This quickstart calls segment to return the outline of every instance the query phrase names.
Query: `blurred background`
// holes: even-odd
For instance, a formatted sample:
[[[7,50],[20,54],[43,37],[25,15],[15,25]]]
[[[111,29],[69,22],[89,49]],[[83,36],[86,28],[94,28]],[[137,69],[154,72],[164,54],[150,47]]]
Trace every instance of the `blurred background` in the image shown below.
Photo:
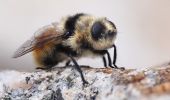
[[[81,12],[92,14],[92,15],[101,17],[102,16],[106,17],[115,23],[118,29],[118,35],[116,43],[118,49],[118,53],[117,66],[124,66],[127,68],[141,68],[153,66],[166,62],[170,61],[170,5],[170,0],[99,0],[61,0],[0,0],[0,70],[12,69],[26,71],[33,71],[35,66],[33,59],[30,53],[17,59],[12,59],[11,57],[16,49],[24,42],[32,36],[37,29],[52,22],[59,21],[63,16],[70,15]],[[80,65],[84,64],[88,61],[90,66],[99,67],[103,66],[102,60],[100,58],[94,59],[84,58],[78,61]],[[109,51],[112,53],[112,49]]]

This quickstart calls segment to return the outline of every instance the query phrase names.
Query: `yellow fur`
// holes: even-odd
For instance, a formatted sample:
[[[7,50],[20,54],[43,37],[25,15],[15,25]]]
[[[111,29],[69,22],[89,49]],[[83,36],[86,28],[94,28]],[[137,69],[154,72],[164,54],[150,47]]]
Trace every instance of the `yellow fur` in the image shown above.
[[[110,48],[111,48],[114,43],[114,41],[116,37],[116,35],[114,38],[110,39],[101,39],[98,41],[93,40],[91,36],[91,28],[94,22],[99,21],[101,21],[106,27],[106,29],[110,30],[114,30],[112,31],[117,32],[117,30],[112,27],[110,23],[106,23],[105,20],[105,18],[96,18],[92,16],[87,15],[85,16],[80,17],[78,21],[77,20],[76,29],[74,33],[74,36],[71,36],[68,40],[63,43],[66,45],[68,45],[75,50],[78,50],[76,51],[81,52],[80,43],[82,41],[86,41],[91,44],[94,49],[99,50],[104,50]]]
[[[55,46],[56,45],[52,42],[49,42],[40,47],[35,49],[33,52],[34,60],[35,58],[35,63],[38,65],[37,68],[43,68],[41,67],[45,68],[44,63],[43,65],[42,61],[45,56],[47,56],[51,55],[52,51]]]
[[[70,17],[63,17],[59,23],[53,23],[42,28],[37,31],[38,34],[35,34],[33,39],[26,41],[18,50],[14,55],[14,58],[19,57],[29,52],[33,51],[33,55],[35,59],[36,64],[38,65],[38,68],[45,68],[52,67],[58,64],[58,63],[69,59],[68,55],[73,54],[71,55],[77,59],[83,56],[87,56],[91,55],[93,56],[100,55],[104,55],[103,51],[107,50],[107,49],[112,47],[116,38],[116,34],[113,35],[112,33],[117,33],[117,31],[115,27],[105,18],[98,18],[93,16],[81,14],[77,14]],[[102,23],[103,33],[101,34],[92,34],[91,32],[96,22],[100,22],[101,25]],[[70,29],[65,29],[67,25],[70,28],[70,23],[72,26],[72,21],[75,26],[74,29]],[[65,33],[67,33],[67,31],[74,31],[74,33],[67,37]],[[100,35],[100,38],[95,39],[93,35]],[[68,22],[66,25],[66,21]]]

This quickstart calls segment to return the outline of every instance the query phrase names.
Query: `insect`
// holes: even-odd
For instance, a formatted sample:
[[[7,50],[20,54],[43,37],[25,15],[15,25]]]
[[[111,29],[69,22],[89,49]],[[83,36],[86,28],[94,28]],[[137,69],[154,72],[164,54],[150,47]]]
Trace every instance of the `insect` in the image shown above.
[[[13,58],[16,58],[21,56],[32,51],[33,52],[33,56],[38,66],[37,68],[40,69],[48,69],[53,67],[59,63],[63,61],[67,61],[66,64],[67,66],[72,61],[75,67],[78,71],[80,74],[83,84],[89,83],[85,80],[82,71],[79,65],[76,60],[82,57],[87,56],[98,56],[102,57],[104,64],[105,67],[109,66],[113,68],[118,68],[115,63],[116,63],[116,47],[114,43],[115,39],[116,39],[117,31],[116,27],[113,22],[112,22],[106,18],[101,17],[101,18],[82,13],[81,13],[73,15],[60,19],[62,20],[58,23],[53,23],[50,25],[45,26],[38,30],[31,39],[28,40],[14,53]],[[113,63],[111,60],[110,53],[109,55],[108,49],[113,47],[114,49],[114,56]],[[106,61],[105,54],[107,55],[108,59],[108,66]]]

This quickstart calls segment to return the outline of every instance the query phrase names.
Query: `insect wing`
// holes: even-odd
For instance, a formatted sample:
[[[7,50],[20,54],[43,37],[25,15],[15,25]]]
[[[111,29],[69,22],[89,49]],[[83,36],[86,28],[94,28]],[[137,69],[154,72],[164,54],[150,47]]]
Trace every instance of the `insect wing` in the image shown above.
[[[62,29],[61,29],[57,23],[53,23],[53,24],[46,26],[43,27],[36,32],[35,33],[33,37],[32,38],[28,40],[18,48],[12,57],[15,58],[19,57],[34,50],[39,47],[44,45],[46,42],[53,41],[55,40],[57,43],[57,39],[59,41],[61,41],[61,39],[63,35]]]

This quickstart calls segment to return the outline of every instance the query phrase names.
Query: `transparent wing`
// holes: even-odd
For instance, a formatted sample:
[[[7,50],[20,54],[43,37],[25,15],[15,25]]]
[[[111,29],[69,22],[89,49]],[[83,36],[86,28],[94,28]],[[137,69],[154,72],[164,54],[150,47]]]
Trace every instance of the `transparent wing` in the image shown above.
[[[40,29],[36,32],[35,32],[34,36],[30,39],[28,40],[18,48],[12,57],[15,58],[19,57],[34,50],[39,47],[44,45],[46,43],[50,41],[55,41],[55,43],[59,42],[58,43],[62,41],[62,37],[64,33],[61,28],[60,28],[58,23],[53,23],[53,24],[45,26]]]

